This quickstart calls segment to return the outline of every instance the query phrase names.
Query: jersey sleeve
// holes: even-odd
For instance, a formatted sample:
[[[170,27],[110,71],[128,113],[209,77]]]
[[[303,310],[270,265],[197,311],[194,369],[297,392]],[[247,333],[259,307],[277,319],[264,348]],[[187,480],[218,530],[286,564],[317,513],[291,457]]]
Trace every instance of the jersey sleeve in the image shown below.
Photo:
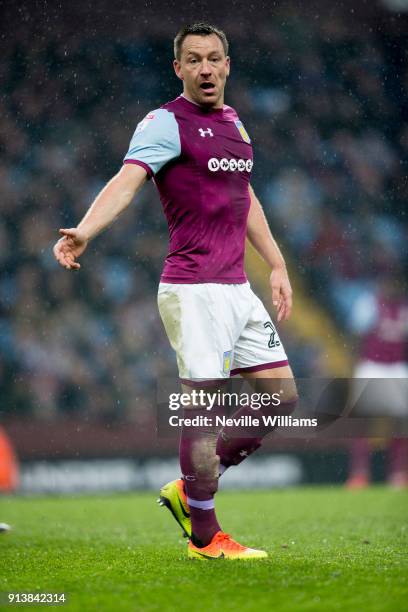
[[[178,124],[174,116],[174,114],[164,109],[157,109],[147,114],[145,118],[138,124],[131,140],[128,151],[124,159],[124,163],[133,163],[142,166],[147,172],[151,176],[157,173],[165,164],[179,156],[181,152],[181,144]]]

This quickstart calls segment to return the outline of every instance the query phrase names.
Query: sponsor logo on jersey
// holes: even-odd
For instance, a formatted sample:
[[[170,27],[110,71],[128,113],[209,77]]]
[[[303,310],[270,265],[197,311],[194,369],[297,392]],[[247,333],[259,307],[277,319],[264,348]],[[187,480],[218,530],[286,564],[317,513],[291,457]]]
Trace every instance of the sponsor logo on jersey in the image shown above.
[[[235,121],[235,124],[240,133],[242,137],[245,142],[249,143],[251,142],[250,138],[241,121]]]
[[[215,172],[219,170],[228,171],[237,171],[242,172],[244,171],[251,172],[253,165],[253,161],[250,159],[230,159],[224,158],[220,159],[213,157],[208,160],[208,167],[211,172]]]

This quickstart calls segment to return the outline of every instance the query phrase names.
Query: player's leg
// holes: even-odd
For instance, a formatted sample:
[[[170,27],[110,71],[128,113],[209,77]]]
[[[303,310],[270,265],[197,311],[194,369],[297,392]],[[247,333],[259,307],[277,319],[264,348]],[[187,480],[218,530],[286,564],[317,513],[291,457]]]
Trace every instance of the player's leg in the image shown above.
[[[187,388],[203,390],[213,394],[218,390],[218,386],[207,387],[209,381],[217,381],[217,385],[229,379],[231,353],[237,336],[245,323],[241,319],[246,317],[240,302],[242,288],[236,287],[231,291],[224,285],[181,286],[163,288],[161,298],[159,292],[159,309],[170,341],[177,354],[180,377]],[[243,547],[221,531],[215,514],[214,497],[218,487],[219,461],[216,451],[219,428],[214,419],[194,427],[183,427],[180,442],[180,462],[184,486],[178,480],[163,487],[161,499],[165,494],[170,505],[172,499],[184,502],[184,511],[188,508],[191,518],[191,531],[185,521],[183,527],[187,533],[192,532],[188,548],[188,557],[203,559],[223,558],[234,559],[258,559],[268,556],[265,552]],[[205,404],[198,406],[192,402],[190,406],[185,408],[184,416],[188,418],[208,415]],[[204,387],[197,384],[197,378],[207,382]],[[211,413],[213,417],[219,408],[213,404]],[[172,505],[171,510],[176,517],[177,509]],[[186,497],[182,500],[182,491]]]
[[[371,442],[369,438],[357,438],[352,440],[349,446],[349,475],[346,482],[346,487],[349,489],[360,489],[368,487],[370,483],[371,463]]]
[[[224,558],[232,560],[249,560],[266,558],[268,554],[264,551],[245,547],[234,540],[227,534],[222,531],[216,516],[214,498],[218,488],[219,470],[219,458],[216,452],[217,441],[220,428],[213,424],[209,426],[205,424],[191,428],[183,427],[180,443],[180,462],[186,493],[186,500],[190,511],[192,531],[188,547],[188,556],[192,559],[208,560]],[[202,410],[187,408],[185,412],[187,416],[202,416]],[[215,394],[220,388],[210,387],[210,393]],[[213,420],[215,416],[214,406],[211,411]],[[221,415],[222,410],[215,410]],[[204,389],[209,392],[208,387]]]
[[[180,378],[183,384],[183,392],[191,395],[195,392],[216,393],[219,387],[214,381],[228,380],[229,371],[223,372],[223,352],[218,347],[232,347],[234,340],[229,336],[231,327],[227,325],[222,325],[222,313],[217,317],[212,307],[221,300],[211,297],[209,288],[205,285],[170,285],[166,284],[159,287],[159,310],[168,336],[172,346],[176,352]],[[183,414],[184,419],[196,419],[200,424],[192,426],[183,426],[180,438],[179,452],[180,464],[183,480],[173,481],[162,488],[159,500],[170,509],[178,522],[197,546],[207,546],[220,528],[215,513],[214,498],[218,485],[219,459],[216,453],[216,445],[220,427],[215,423],[215,419],[204,419],[209,415],[205,403],[192,401],[189,406],[184,407]],[[213,406],[211,412],[212,417],[217,411],[217,407]],[[190,516],[183,516],[188,512]]]
[[[295,381],[284,349],[275,326],[261,301],[248,286],[247,291],[247,298],[250,305],[250,316],[234,347],[234,360],[231,375],[240,375],[248,381],[256,394],[261,393],[267,393],[270,397],[279,394],[280,402],[277,406],[275,402],[262,406],[256,410],[247,406],[238,409],[233,417],[248,416],[259,419],[261,425],[257,428],[247,428],[225,427],[220,434],[217,445],[217,453],[220,458],[220,472],[223,473],[228,467],[239,464],[261,446],[263,438],[275,428],[260,417],[288,415],[294,411],[298,399]]]
[[[181,432],[179,450],[180,466],[183,477],[186,500],[190,512],[191,522],[191,540],[196,546],[201,547],[207,546],[211,541],[216,533],[221,530],[215,511],[215,502],[214,498],[218,488],[219,468],[219,458],[216,453],[216,446],[220,428],[215,422],[214,417],[218,407],[212,407],[210,418],[207,406],[204,401],[199,407],[195,404],[184,408],[184,418],[197,421],[194,425],[190,426],[184,424]],[[214,386],[202,388],[207,393],[216,394],[220,388]],[[183,392],[187,393],[190,388],[183,384]]]
[[[263,439],[277,427],[271,424],[267,417],[290,415],[295,410],[298,399],[296,386],[291,369],[288,365],[284,367],[260,369],[255,371],[241,372],[241,376],[249,382],[255,393],[267,394],[271,397],[279,394],[281,400],[279,405],[269,404],[256,409],[249,406],[245,406],[237,410],[234,414],[234,418],[249,416],[251,422],[256,417],[260,422],[259,427],[238,428],[234,426],[224,427],[218,438],[217,447],[217,453],[220,459],[220,474],[232,466],[238,465],[259,448],[262,444]],[[266,417],[264,421],[261,417]]]
[[[388,482],[393,488],[402,489],[408,488],[408,438],[393,438],[390,442],[388,451],[389,453],[389,467]]]

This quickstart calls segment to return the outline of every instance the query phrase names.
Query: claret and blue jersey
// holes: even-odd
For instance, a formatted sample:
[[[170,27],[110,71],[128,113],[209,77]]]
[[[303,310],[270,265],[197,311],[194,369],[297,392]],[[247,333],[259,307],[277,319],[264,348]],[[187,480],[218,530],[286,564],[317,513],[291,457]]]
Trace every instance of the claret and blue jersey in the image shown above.
[[[168,283],[245,283],[244,256],[247,219],[250,204],[249,183],[253,160],[251,141],[234,109],[226,105],[221,109],[207,110],[189,101],[182,95],[174,100],[151,112],[139,123],[133,136],[124,163],[140,164],[155,181],[169,226],[170,244],[161,280]]]

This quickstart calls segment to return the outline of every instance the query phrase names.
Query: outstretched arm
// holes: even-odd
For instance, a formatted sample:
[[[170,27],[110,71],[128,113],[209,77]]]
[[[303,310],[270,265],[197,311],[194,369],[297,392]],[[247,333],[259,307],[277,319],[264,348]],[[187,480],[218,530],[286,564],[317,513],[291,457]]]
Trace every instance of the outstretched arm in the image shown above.
[[[249,191],[251,202],[247,225],[247,237],[249,241],[255,249],[271,268],[270,282],[272,291],[272,301],[277,310],[277,321],[286,320],[290,317],[292,306],[292,291],[283,256],[277,244],[272,235],[262,207],[251,186],[249,186]]]
[[[89,241],[102,231],[120,215],[130,203],[137,192],[146,181],[147,173],[141,166],[133,164],[125,164],[117,174],[107,184],[98,195],[85,215],[76,228],[58,230],[62,237],[55,245],[53,251],[58,262],[67,269],[79,269],[80,265],[76,260],[85,250]]]

